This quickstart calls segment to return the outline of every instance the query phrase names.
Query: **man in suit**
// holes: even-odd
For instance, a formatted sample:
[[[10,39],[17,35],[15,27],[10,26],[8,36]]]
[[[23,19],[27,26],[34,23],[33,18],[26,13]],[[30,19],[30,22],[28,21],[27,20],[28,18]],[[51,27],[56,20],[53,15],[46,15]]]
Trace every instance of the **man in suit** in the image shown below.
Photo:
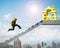
[[[16,26],[20,29],[22,28],[17,24],[16,25],[17,18],[14,17],[11,22],[11,24],[12,28],[7,31],[13,31],[14,30]]]

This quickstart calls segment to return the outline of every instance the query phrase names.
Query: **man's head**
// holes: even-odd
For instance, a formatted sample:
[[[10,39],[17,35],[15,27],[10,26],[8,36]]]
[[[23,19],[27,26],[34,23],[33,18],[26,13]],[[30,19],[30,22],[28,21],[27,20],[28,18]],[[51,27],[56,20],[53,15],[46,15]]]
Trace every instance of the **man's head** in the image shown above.
[[[15,16],[12,20],[12,21],[16,21],[17,19]]]

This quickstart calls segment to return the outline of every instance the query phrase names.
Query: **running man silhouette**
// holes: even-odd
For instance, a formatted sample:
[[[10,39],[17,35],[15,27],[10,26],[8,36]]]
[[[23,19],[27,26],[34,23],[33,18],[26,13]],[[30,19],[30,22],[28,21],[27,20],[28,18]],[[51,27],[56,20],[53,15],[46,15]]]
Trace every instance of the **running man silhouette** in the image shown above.
[[[11,24],[12,28],[7,31],[13,31],[14,30],[16,26],[20,29],[22,28],[17,24],[16,25],[17,18],[14,17],[11,22]]]

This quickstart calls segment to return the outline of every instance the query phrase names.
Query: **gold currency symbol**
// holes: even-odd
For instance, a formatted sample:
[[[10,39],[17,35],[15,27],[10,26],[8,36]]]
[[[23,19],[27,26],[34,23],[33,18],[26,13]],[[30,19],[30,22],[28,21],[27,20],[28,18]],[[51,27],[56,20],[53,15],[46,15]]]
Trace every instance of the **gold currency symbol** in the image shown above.
[[[42,15],[42,20],[57,20],[56,12],[53,5],[51,7],[49,6],[45,9],[43,10]],[[49,15],[49,12],[53,13],[51,14],[53,15]]]

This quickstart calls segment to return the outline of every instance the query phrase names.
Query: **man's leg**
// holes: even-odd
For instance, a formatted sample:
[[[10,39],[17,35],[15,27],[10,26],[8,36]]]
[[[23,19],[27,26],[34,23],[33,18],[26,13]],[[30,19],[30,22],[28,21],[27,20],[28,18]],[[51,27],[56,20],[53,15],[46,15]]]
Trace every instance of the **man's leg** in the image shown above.
[[[12,25],[12,29],[7,30],[10,31],[14,30],[15,26],[16,25]]]
[[[20,30],[22,28],[17,24],[14,25],[19,27]]]

